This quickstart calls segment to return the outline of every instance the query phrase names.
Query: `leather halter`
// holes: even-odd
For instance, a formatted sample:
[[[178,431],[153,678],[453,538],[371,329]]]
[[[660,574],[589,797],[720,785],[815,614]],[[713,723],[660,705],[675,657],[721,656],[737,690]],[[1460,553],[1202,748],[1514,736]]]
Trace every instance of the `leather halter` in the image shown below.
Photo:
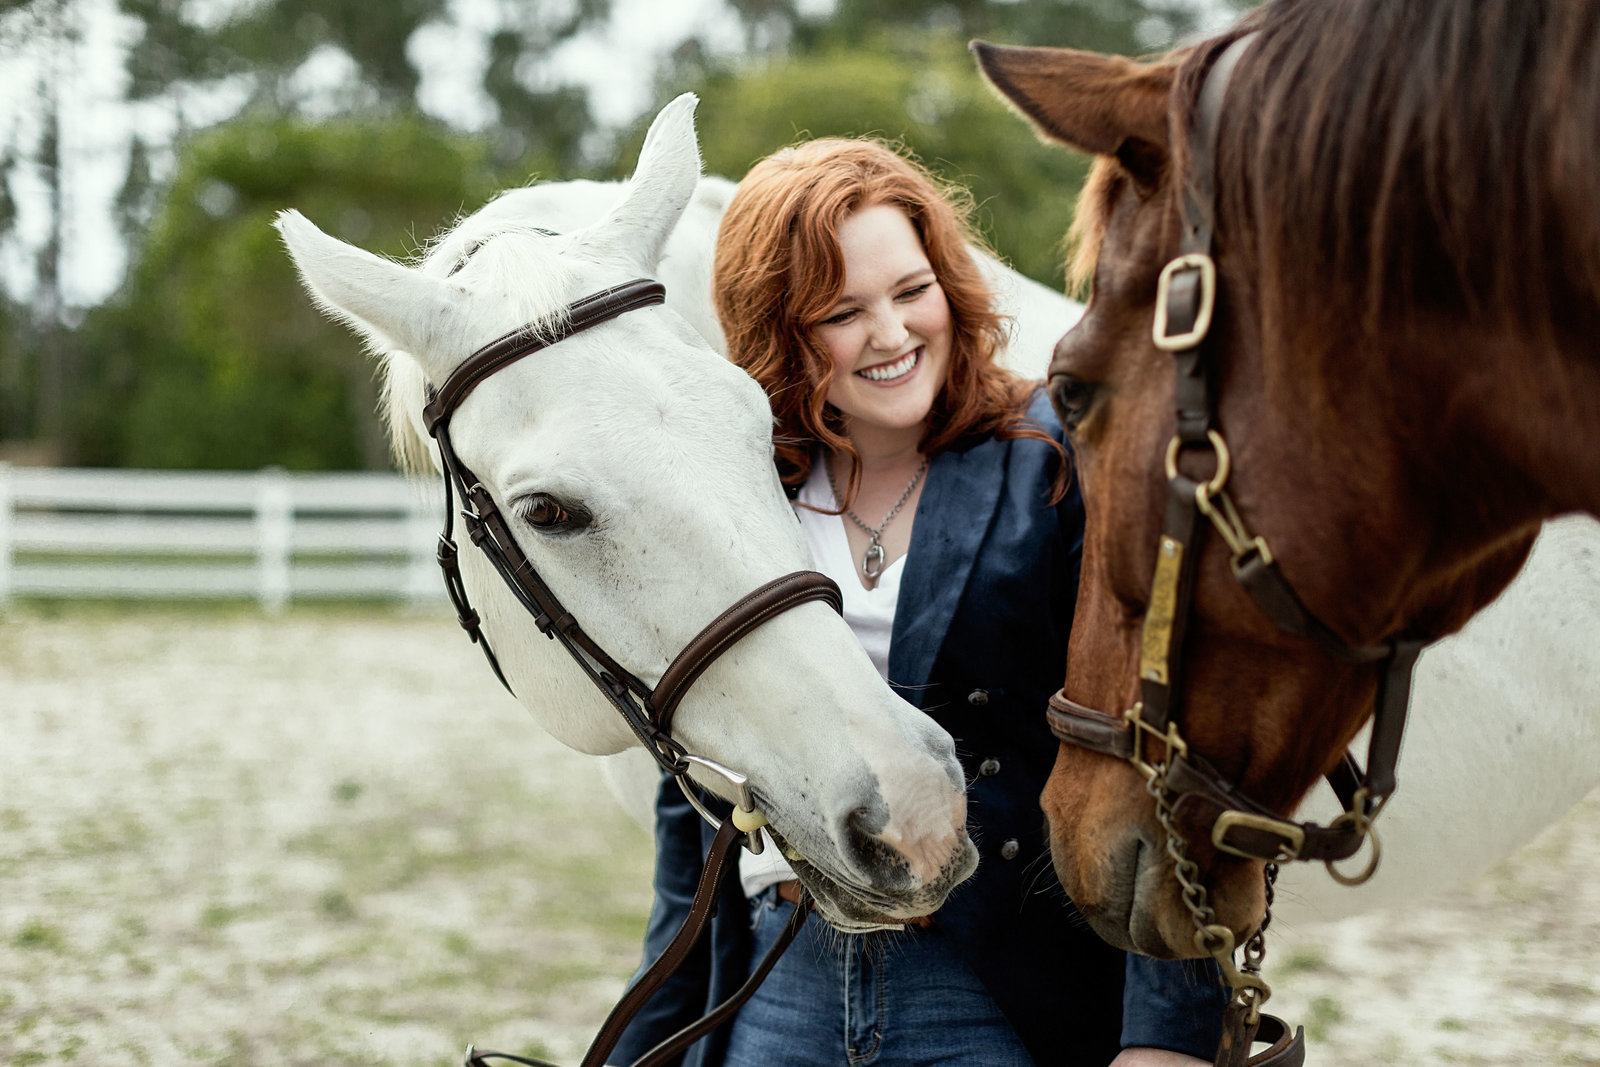
[[[816,600],[842,611],[841,591],[829,577],[814,571],[793,572],[760,585],[705,626],[671,662],[653,689],[599,646],[567,611],[522,551],[494,497],[452,448],[449,423],[458,406],[484,379],[524,357],[633,310],[664,303],[666,289],[657,281],[640,279],[576,300],[557,323],[543,328],[520,327],[474,352],[431,394],[422,414],[429,433],[437,442],[445,474],[445,518],[436,555],[460,625],[481,648],[501,685],[512,691],[469,600],[458,564],[459,550],[453,538],[454,494],[460,493],[465,530],[547,637],[558,641],[614,707],[657,763],[676,778],[688,799],[718,831],[688,917],[664,953],[624,995],[589,1048],[582,1067],[600,1067],[637,1011],[687,956],[713,914],[719,884],[737,865],[729,860],[741,843],[752,852],[761,852],[760,826],[765,823],[745,775],[689,751],[669,733],[674,712],[690,686],[714,660],[754,629],[787,610]],[[672,1037],[638,1061],[637,1067],[665,1062],[731,1016],[752,993],[794,937],[809,911],[809,903],[796,909],[790,923],[746,985],[715,1011]],[[720,821],[697,797],[687,775],[695,765],[728,780],[740,798],[732,818]],[[543,1062],[502,1053],[478,1052],[468,1047],[468,1065],[499,1057],[531,1065]]]
[[[1227,490],[1232,458],[1217,422],[1209,338],[1219,290],[1214,251],[1216,146],[1223,100],[1233,71],[1256,34],[1248,32],[1223,48],[1204,77],[1189,130],[1189,165],[1182,184],[1180,253],[1160,272],[1152,334],[1153,344],[1174,356],[1176,429],[1166,451],[1167,502],[1141,639],[1138,702],[1119,717],[1078,704],[1061,691],[1050,699],[1047,714],[1052,733],[1063,742],[1128,761],[1144,775],[1166,834],[1175,877],[1196,926],[1195,946],[1216,959],[1233,994],[1225,1014],[1216,1067],[1296,1067],[1304,1061],[1303,1033],[1260,1011],[1271,990],[1259,975],[1266,921],[1244,948],[1244,964],[1234,963],[1234,934],[1216,921],[1197,868],[1187,855],[1187,837],[1197,829],[1220,852],[1266,863],[1268,911],[1278,862],[1321,859],[1334,878],[1352,886],[1371,878],[1381,854],[1372,822],[1392,794],[1414,663],[1428,642],[1399,637],[1374,645],[1352,646],[1310,611],[1283,575],[1265,539],[1249,532]],[[1347,752],[1328,777],[1345,810],[1327,826],[1285,818],[1246,795],[1189,747],[1180,728],[1185,634],[1207,525],[1229,548],[1233,577],[1275,625],[1348,663],[1378,665],[1379,675],[1366,770]],[[1184,473],[1180,461],[1186,452],[1211,453],[1214,474],[1199,481]],[[1369,837],[1372,857],[1363,871],[1348,877],[1333,865],[1355,854]],[[1146,740],[1161,743],[1160,755],[1145,756]],[[1255,1041],[1271,1041],[1272,1047],[1252,1057]]]

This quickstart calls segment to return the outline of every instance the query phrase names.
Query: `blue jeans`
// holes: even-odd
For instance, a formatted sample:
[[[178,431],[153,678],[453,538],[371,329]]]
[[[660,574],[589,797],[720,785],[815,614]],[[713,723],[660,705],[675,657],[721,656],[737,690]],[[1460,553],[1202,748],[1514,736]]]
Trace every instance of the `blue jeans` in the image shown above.
[[[974,1067],[1032,1067],[1032,1060],[988,993],[935,926],[929,928],[842,935],[813,915],[755,995],[743,1006],[734,1020],[724,1067],[922,1067],[959,1064]],[[750,902],[755,965],[773,943],[794,909],[771,888]]]

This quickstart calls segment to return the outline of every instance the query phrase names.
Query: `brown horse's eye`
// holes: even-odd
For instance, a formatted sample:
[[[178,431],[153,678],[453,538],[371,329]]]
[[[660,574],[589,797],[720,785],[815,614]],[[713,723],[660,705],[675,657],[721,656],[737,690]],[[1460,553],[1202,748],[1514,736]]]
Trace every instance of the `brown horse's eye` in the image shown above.
[[[566,505],[547,493],[535,493],[523,498],[517,502],[515,510],[518,516],[530,525],[542,531],[554,532],[581,528],[589,523],[590,515],[578,505]]]
[[[1048,389],[1050,398],[1063,427],[1069,431],[1074,430],[1086,415],[1095,396],[1095,385],[1069,374],[1058,373],[1049,378]]]

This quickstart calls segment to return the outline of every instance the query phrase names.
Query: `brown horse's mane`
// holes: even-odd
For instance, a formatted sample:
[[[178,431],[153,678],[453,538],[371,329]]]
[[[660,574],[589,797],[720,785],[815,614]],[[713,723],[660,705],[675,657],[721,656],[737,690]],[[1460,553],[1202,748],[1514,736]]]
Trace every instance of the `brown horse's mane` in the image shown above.
[[[1239,223],[1263,278],[1282,279],[1280,291],[1308,306],[1284,306],[1288,315],[1361,318],[1369,332],[1403,327],[1421,311],[1437,311],[1487,326],[1568,332],[1591,339],[1600,323],[1600,4],[1580,0],[1275,0],[1244,21],[1238,32],[1260,31],[1235,85],[1235,113],[1223,123],[1219,165],[1223,216]],[[1187,61],[1175,102],[1194,101],[1208,48]],[[1226,182],[1230,158],[1248,176],[1245,182]]]
[[[1075,213],[1067,235],[1068,259],[1066,269],[1066,287],[1068,293],[1087,294],[1103,243],[1111,208],[1127,177],[1113,157],[1099,157],[1093,163],[1078,198]]]
[[[1484,325],[1593,339],[1600,331],[1600,4],[1581,0],[1272,0],[1224,36],[1167,57],[1180,65],[1171,129],[1186,132],[1200,81],[1222,47],[1244,32],[1259,31],[1230,88],[1218,145],[1219,242],[1239,250],[1272,285],[1263,286],[1264,312],[1370,334],[1402,327],[1430,310]],[[1101,159],[1085,188],[1074,227],[1074,278],[1093,268],[1111,201],[1126,178],[1112,162]],[[1185,143],[1176,137],[1174,162],[1180,174],[1187,165]]]

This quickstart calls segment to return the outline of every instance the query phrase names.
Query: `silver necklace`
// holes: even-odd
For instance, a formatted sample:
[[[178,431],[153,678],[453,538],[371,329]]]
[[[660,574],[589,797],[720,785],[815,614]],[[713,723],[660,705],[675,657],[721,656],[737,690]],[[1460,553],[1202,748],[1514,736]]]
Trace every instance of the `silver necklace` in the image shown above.
[[[852,511],[847,509],[843,513],[859,527],[868,534],[870,540],[861,560],[862,573],[870,581],[876,581],[884,570],[886,553],[879,539],[904,505],[928,469],[929,461],[925,456],[899,499],[876,528],[869,526]],[[837,503],[839,495],[831,465],[824,456],[823,461],[830,488]]]

